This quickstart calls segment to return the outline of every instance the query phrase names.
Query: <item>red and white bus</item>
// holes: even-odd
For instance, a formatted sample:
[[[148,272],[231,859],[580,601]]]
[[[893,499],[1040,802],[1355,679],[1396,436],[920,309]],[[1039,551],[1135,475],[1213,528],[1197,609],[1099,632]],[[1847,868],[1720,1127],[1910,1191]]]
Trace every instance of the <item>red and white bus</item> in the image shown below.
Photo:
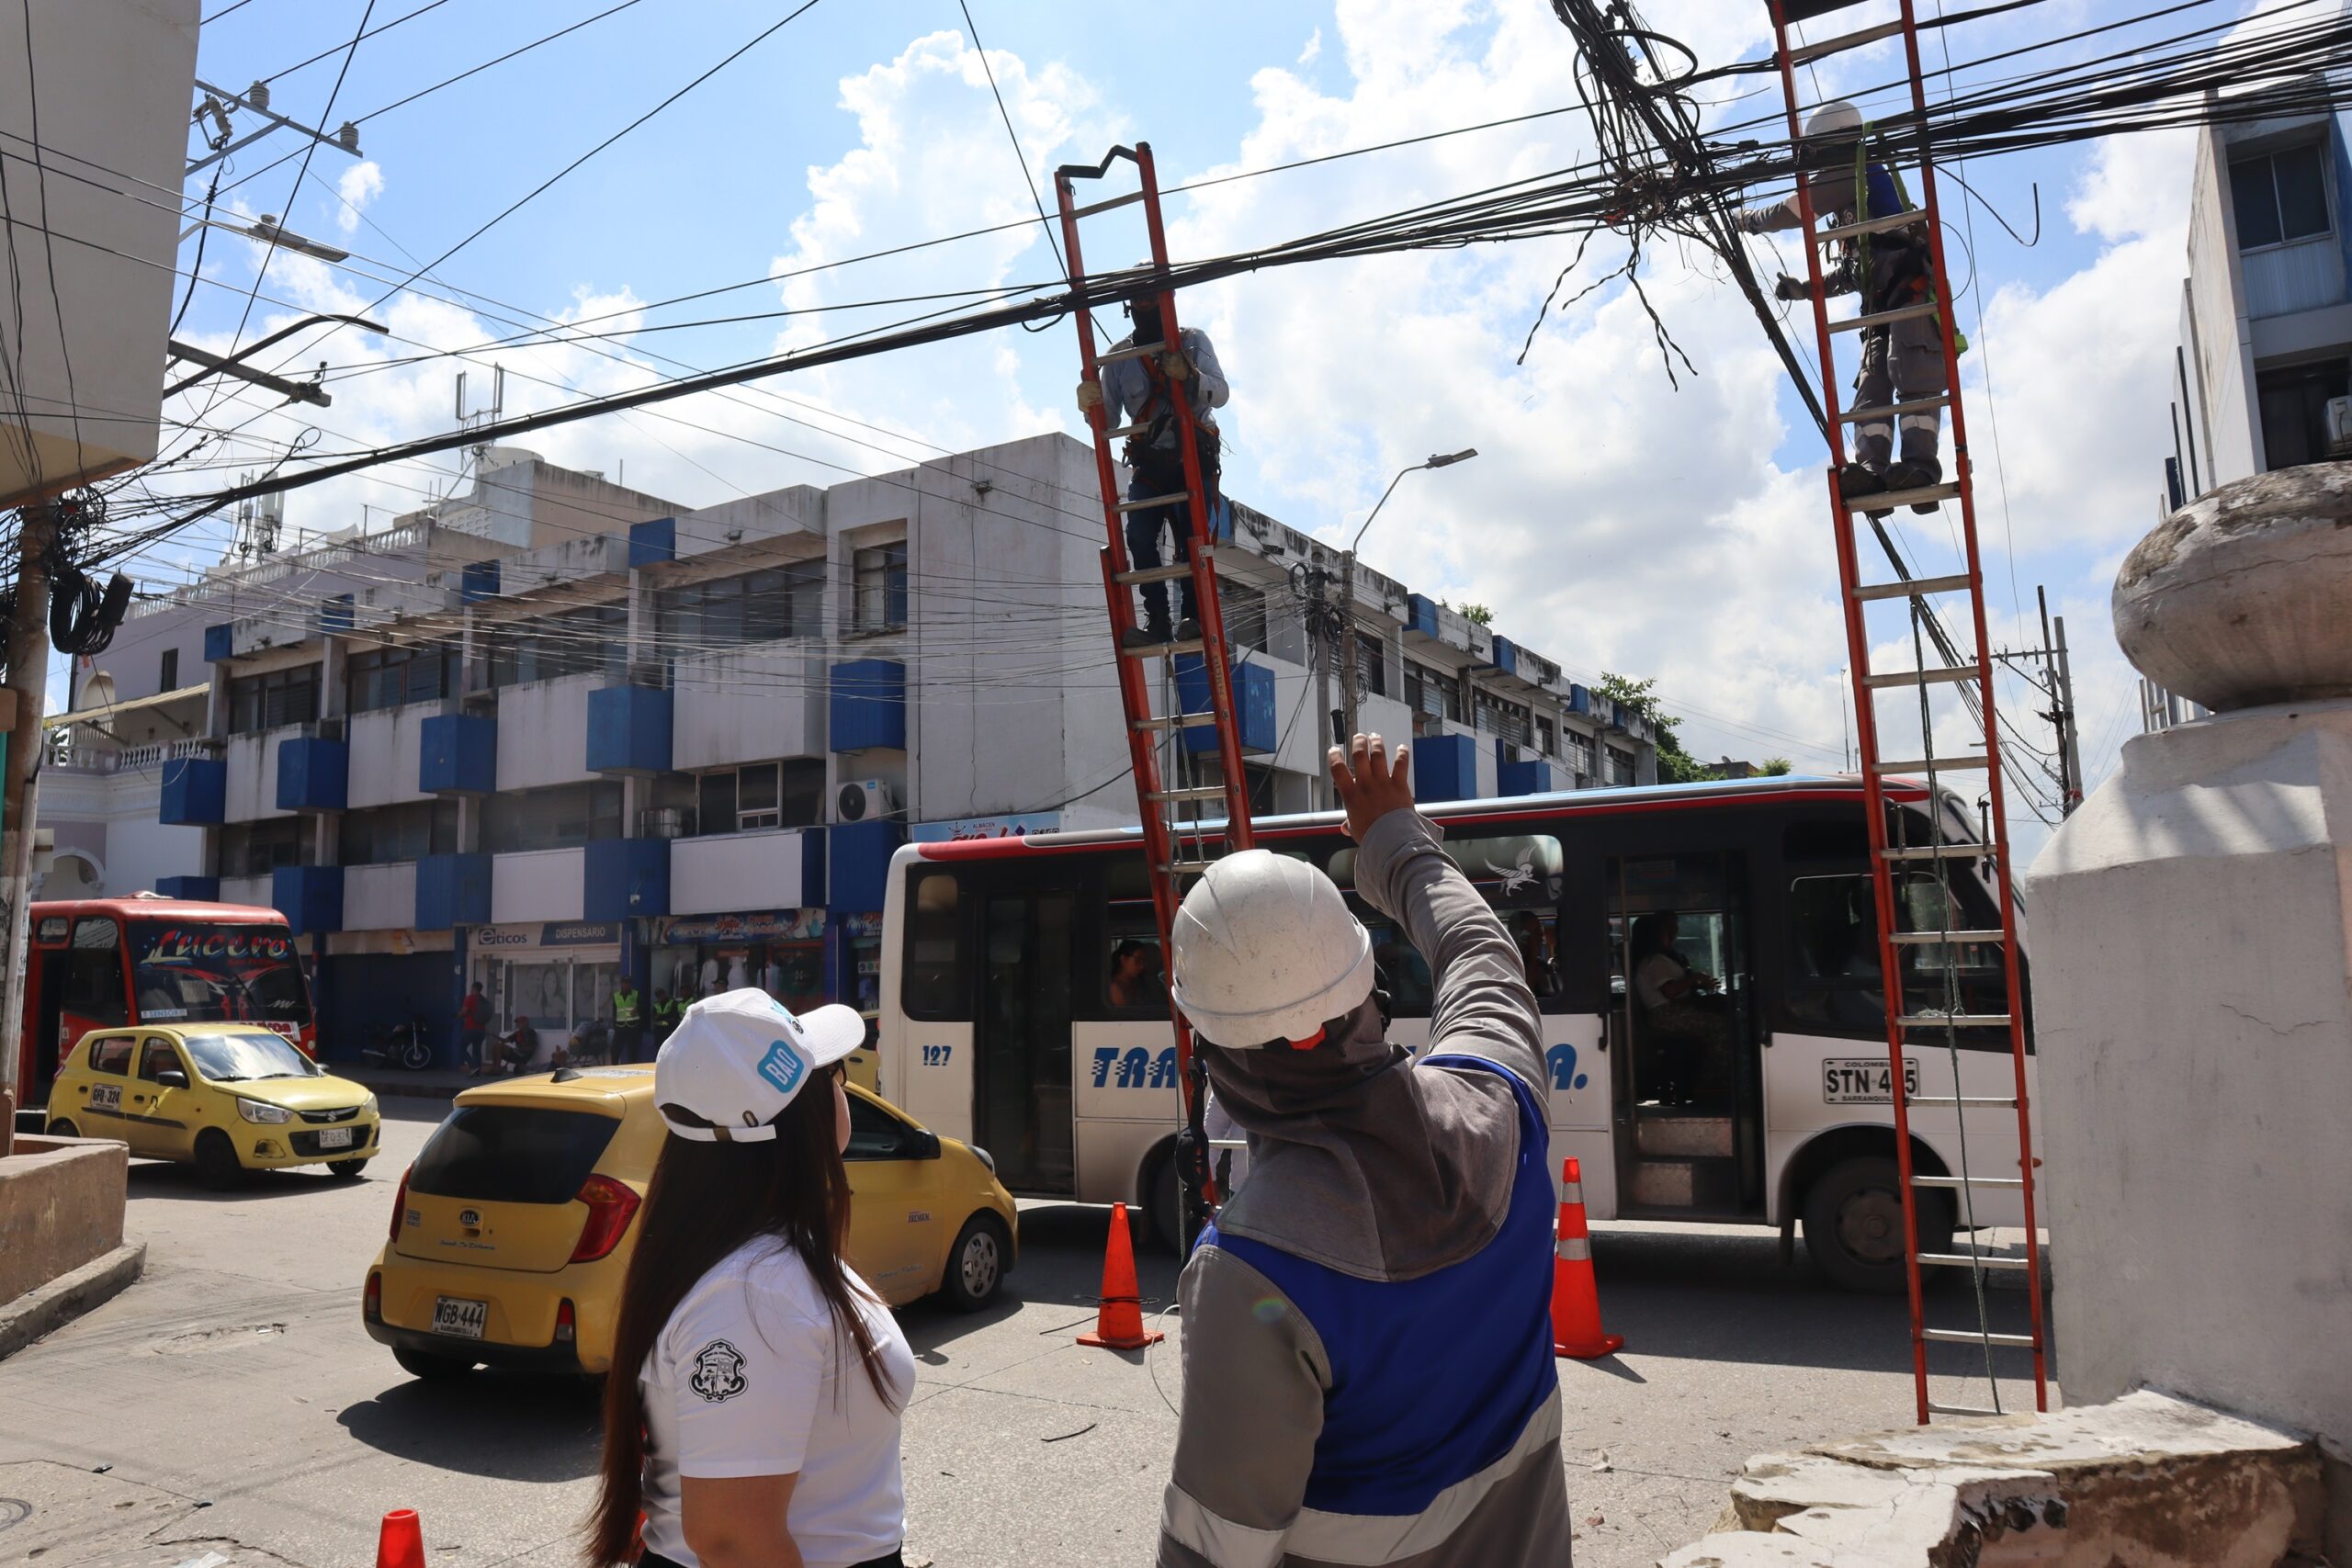
[[[27,1105],[43,1104],[61,1057],[89,1030],[152,1022],[174,1024],[232,1021],[263,1024],[315,1057],[316,1038],[309,986],[285,916],[275,908],[178,900],[139,893],[126,897],[34,903],[30,908],[30,948],[18,1078]]]
[[[1835,1280],[1853,1288],[1901,1289],[1901,1213],[1862,784],[1847,775],[1611,789],[1427,806],[1453,855],[1521,944],[1545,1029],[1553,1167],[1577,1156],[1591,1216],[1804,1226],[1809,1250]],[[895,856],[885,906],[879,1045],[882,1090],[930,1126],[987,1147],[1015,1193],[1136,1204],[1168,1235],[1175,1205],[1171,1152],[1181,1098],[1138,834],[1130,829],[909,845]],[[2017,1189],[1961,1186],[1960,1175],[2015,1179],[2018,1150],[2014,1111],[1946,1104],[1911,1108],[1925,1250],[1940,1250],[1951,1228],[2019,1225]],[[1261,820],[1261,846],[1311,862],[1330,875],[1371,930],[1398,1043],[1426,1046],[1430,978],[1419,954],[1352,891],[1353,849],[1332,813]],[[1998,944],[1925,940],[1900,944],[1906,1010],[1962,1015],[2007,1012],[2006,984]],[[2007,1030],[1956,1027],[1934,1037],[1916,1030],[1905,1055],[1907,1093],[1994,1099],[2015,1093]],[[1987,861],[1948,858],[1950,894],[1924,866],[1901,887],[1902,927],[1914,933],[1998,928]],[[1977,843],[1974,811],[1958,796],[1890,780],[1891,842]],[[1722,982],[1703,1008],[1661,1006],[1648,951]]]

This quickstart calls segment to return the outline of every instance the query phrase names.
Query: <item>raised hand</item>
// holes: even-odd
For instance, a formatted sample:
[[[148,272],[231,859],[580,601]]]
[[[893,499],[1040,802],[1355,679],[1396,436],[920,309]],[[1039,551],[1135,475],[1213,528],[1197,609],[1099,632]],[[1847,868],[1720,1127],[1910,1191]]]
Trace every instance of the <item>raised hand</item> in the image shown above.
[[[1409,747],[1399,744],[1391,761],[1380,735],[1358,733],[1346,751],[1335,745],[1327,752],[1331,779],[1347,815],[1345,830],[1351,838],[1360,840],[1374,823],[1393,810],[1413,808]]]

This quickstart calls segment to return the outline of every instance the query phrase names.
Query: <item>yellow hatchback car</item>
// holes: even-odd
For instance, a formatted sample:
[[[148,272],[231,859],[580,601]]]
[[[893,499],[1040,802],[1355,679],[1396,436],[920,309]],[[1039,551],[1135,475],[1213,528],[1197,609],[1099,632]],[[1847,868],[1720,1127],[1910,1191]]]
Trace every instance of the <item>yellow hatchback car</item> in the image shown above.
[[[334,1177],[356,1178],[377,1152],[380,1122],[377,1098],[363,1085],[328,1074],[280,1035],[259,1026],[213,1024],[183,1028],[151,1026],[91,1032],[74,1047],[51,1087],[45,1125],[52,1134],[120,1139],[134,1156],[193,1163],[207,1186],[233,1187],[250,1171],[323,1163]]]
[[[623,1280],[636,1237],[632,1227],[666,1131],[654,1107],[651,1066],[566,1069],[468,1089],[401,1179],[386,1243],[366,1278],[362,1307],[366,1331],[417,1378],[459,1377],[478,1365],[594,1374],[609,1369]],[[985,1151],[934,1134],[854,1082],[847,1088],[854,1131],[846,1153],[853,1196],[849,1260],[894,1308],[938,1292],[958,1309],[976,1310],[993,1298],[1017,1258],[1017,1212]]]

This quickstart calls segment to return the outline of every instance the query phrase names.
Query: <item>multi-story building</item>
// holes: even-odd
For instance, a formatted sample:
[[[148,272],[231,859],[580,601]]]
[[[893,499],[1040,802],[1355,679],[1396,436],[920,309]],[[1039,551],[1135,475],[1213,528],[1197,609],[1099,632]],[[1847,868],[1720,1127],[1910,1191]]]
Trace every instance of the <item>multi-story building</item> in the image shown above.
[[[277,906],[311,947],[329,1054],[346,1054],[367,1029],[413,1015],[445,1025],[465,984],[482,981],[503,1021],[527,1014],[546,1033],[607,1012],[617,976],[677,994],[761,984],[789,1003],[875,1000],[884,869],[904,840],[1130,823],[1136,815],[1096,558],[1102,527],[1090,449],[1052,434],[956,456],[895,473],[688,510],[510,451],[492,454],[469,495],[279,562],[217,573],[128,622],[103,660],[115,686],[107,742],[67,744],[95,795],[148,798],[175,862],[159,890]],[[1656,752],[1638,716],[1612,708],[1532,651],[1390,579],[1356,570],[1362,727],[1418,738],[1417,784],[1432,799],[1652,781]],[[1225,507],[1218,560],[1247,767],[1261,811],[1320,805],[1325,733],[1293,566],[1339,565],[1329,547],[1241,504]],[[109,891],[139,876],[135,854],[106,863]],[[61,848],[89,832],[61,824]]]

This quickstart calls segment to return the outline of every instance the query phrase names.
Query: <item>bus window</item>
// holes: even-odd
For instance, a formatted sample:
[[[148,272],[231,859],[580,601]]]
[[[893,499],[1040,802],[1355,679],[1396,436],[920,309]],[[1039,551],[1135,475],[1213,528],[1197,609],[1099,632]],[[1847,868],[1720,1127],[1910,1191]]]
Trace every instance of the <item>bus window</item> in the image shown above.
[[[952,871],[940,870],[921,874],[914,878],[906,913],[906,974],[901,1002],[910,1016],[935,1020],[953,1020],[966,1015],[967,993],[962,960],[957,878]]]
[[[85,917],[75,923],[62,998],[62,1009],[97,1027],[120,1026],[128,1021],[121,962],[119,930],[113,919]]]
[[[1167,999],[1164,968],[1157,934],[1148,927],[1144,931],[1120,932],[1114,926],[1109,940],[1109,950],[1104,971],[1104,1006],[1113,1015],[1157,1016],[1166,1014]]]
[[[1429,965],[1400,927],[1373,908],[1358,896],[1350,893],[1347,902],[1371,935],[1375,968],[1375,986],[1387,995],[1392,1015],[1398,1018],[1427,1018],[1433,1003],[1433,983]]]
[[[130,937],[136,995],[141,1021],[181,1022],[254,1021],[299,1031],[312,1022],[307,988],[290,935],[283,925],[198,920],[132,920]]]
[[[1565,988],[1557,945],[1558,907],[1565,884],[1564,857],[1558,839],[1546,835],[1448,838],[1445,851],[1502,919],[1520,953],[1539,1004],[1560,998]],[[1428,965],[1402,931],[1353,894],[1356,850],[1346,846],[1332,854],[1329,872],[1335,883],[1349,893],[1351,906],[1372,932],[1380,986],[1389,993],[1396,1016],[1420,1017],[1429,1013],[1432,987]]]
[[[1792,879],[1788,898],[1789,1012],[1803,1026],[1819,1032],[1883,1040],[1886,1027],[1876,912],[1871,879],[1865,872],[1840,875],[1801,876]],[[1999,1013],[2006,1010],[2006,982],[1997,942],[1905,943],[1899,950],[1905,1010],[1915,1012]],[[1907,874],[1897,884],[1899,930],[1909,932],[1980,928],[1991,922],[1971,919],[1962,904],[1931,874]],[[1966,1049],[2007,1050],[2007,1032],[1998,1028],[1959,1030],[1956,1042]]]

